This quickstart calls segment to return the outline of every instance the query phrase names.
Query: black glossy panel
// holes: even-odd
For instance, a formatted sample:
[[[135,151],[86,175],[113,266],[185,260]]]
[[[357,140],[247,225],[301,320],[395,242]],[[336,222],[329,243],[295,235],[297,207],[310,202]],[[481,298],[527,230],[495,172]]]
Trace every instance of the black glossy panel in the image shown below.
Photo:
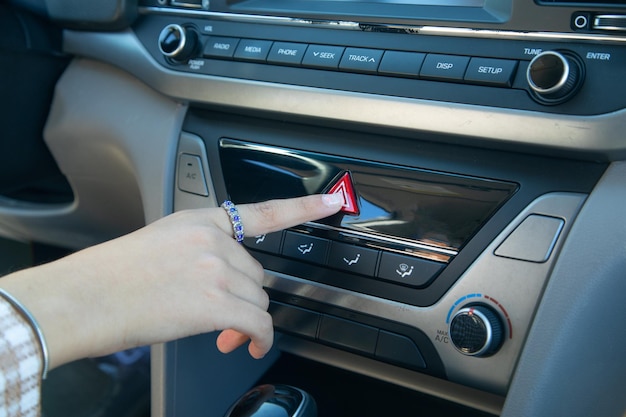
[[[405,336],[392,333],[380,330],[375,355],[384,360],[388,360],[410,365],[414,368],[426,368],[426,364],[422,355],[418,348],[412,340]]]
[[[320,340],[336,345],[368,354],[374,354],[378,336],[378,329],[358,323],[329,316],[323,316],[320,325],[318,336]]]
[[[272,316],[274,325],[277,329],[314,339],[317,337],[317,331],[321,315],[311,310],[307,310],[281,303],[272,301],[268,310]]]
[[[227,191],[234,202],[244,203],[319,193],[329,188],[340,175],[347,171],[351,173],[358,198],[359,216],[337,215],[322,222],[328,225],[375,235],[406,239],[442,248],[460,249],[465,243],[491,215],[517,188],[517,184],[478,178],[402,167],[322,154],[263,146],[223,138],[220,148],[220,153]]]

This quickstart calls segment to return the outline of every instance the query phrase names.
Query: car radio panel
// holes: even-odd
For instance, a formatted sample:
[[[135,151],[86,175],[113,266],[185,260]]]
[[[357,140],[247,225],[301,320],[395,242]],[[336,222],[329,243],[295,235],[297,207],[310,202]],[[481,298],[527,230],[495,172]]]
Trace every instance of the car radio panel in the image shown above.
[[[541,32],[529,33],[527,29],[505,30],[507,23],[496,29],[478,23],[468,24],[466,16],[464,29],[440,27],[441,19],[432,19],[415,26],[383,26],[363,22],[368,20],[357,14],[349,21],[319,20],[310,16],[311,21],[294,12],[312,2],[287,1],[280,3],[270,2],[271,8],[292,7],[271,14],[257,2],[244,1],[224,6],[211,2],[211,12],[201,8],[159,7],[147,6],[142,10],[150,17],[139,20],[134,29],[144,46],[157,62],[169,69],[193,74],[234,78],[402,97],[574,115],[591,115],[618,110],[626,105],[626,86],[621,80],[626,61],[624,54],[619,52],[625,40],[626,30],[605,31],[601,34],[579,34],[579,29],[558,35],[549,33],[549,21]],[[396,7],[429,8],[450,12],[463,6],[439,7],[434,5],[391,3],[375,4],[392,10]],[[626,12],[609,14],[597,9],[598,21],[620,22],[626,18]],[[318,3],[312,11],[339,6],[352,7],[363,3],[327,1]],[[495,10],[495,2],[486,1],[477,10]],[[555,8],[535,5],[542,14]],[[584,19],[593,20],[596,14],[585,12]],[[572,17],[580,25],[581,13]],[[598,100],[598,91],[602,91],[602,99]],[[247,8],[262,7],[256,11]]]

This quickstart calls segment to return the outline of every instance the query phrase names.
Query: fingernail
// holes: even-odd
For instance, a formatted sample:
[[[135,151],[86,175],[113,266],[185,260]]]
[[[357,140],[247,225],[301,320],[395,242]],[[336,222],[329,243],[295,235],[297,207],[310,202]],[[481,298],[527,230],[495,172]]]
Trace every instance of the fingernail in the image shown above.
[[[335,208],[343,205],[343,197],[341,194],[337,193],[332,193],[334,194],[327,194],[323,195],[322,200],[325,205],[329,207]]]

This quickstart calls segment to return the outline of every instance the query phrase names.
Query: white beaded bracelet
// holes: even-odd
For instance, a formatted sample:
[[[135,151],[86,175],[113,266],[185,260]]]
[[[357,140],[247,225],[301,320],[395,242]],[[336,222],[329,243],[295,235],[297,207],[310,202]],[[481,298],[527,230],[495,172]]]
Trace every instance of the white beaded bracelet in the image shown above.
[[[17,310],[18,310],[30,325],[40,343],[42,354],[42,379],[46,379],[49,366],[49,355],[47,345],[44,338],[43,333],[38,323],[34,317],[24,305],[14,297],[1,288],[0,289],[0,295],[5,299]]]

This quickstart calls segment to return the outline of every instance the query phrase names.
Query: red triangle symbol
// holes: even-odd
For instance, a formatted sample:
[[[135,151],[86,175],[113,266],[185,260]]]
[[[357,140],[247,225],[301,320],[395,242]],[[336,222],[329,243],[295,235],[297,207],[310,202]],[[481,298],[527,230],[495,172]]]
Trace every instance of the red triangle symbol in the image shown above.
[[[343,202],[341,212],[352,215],[359,215],[360,211],[358,205],[358,200],[355,192],[350,173],[346,172],[332,185],[327,194],[342,194]]]

